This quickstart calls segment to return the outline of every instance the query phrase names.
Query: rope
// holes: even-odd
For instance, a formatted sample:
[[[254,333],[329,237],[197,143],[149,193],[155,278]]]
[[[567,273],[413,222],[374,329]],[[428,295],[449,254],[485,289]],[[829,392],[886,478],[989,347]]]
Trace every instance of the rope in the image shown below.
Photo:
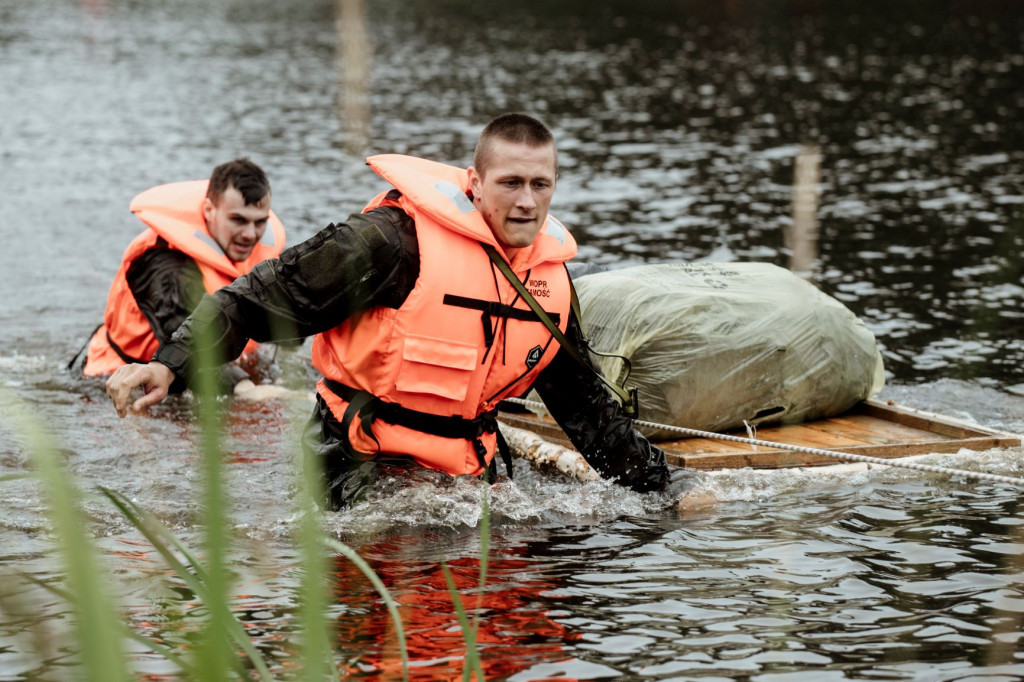
[[[823,456],[841,460],[868,463],[897,468],[902,468],[948,475],[957,475],[972,479],[1004,483],[1024,487],[1024,478],[964,470],[927,464],[875,457],[838,451],[807,447],[704,431],[640,420],[636,420],[635,425],[654,428],[685,435],[787,450],[803,453]],[[506,402],[535,408],[546,409],[543,403],[538,401],[530,401],[518,398],[505,398]]]

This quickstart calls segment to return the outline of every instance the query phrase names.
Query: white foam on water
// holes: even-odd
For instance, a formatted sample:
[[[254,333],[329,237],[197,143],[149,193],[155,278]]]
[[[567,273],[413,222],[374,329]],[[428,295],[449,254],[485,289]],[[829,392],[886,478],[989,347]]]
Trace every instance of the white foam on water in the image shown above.
[[[324,515],[327,528],[338,534],[377,532],[397,526],[449,527],[478,527],[483,516],[486,497],[492,524],[532,524],[554,521],[580,523],[598,522],[624,516],[643,516],[662,513],[668,503],[664,495],[637,493],[606,480],[582,482],[560,475],[541,472],[522,462],[517,462],[512,481],[504,477],[492,486],[468,476],[453,478],[437,472],[415,471],[403,476],[385,479],[374,485],[365,498],[349,509]]]
[[[966,472],[982,472],[1015,477],[1024,476],[1023,447],[1005,449],[997,448],[986,451],[976,451],[963,448],[958,453],[922,455],[893,460],[894,466],[853,462],[817,467],[804,467],[784,469],[726,469],[702,472],[695,476],[693,487],[683,496],[703,496],[722,503],[735,502],[766,502],[778,497],[805,490],[824,490],[912,481],[931,487],[942,488],[952,485],[957,487],[976,485],[988,486],[1009,484],[985,482],[952,473],[927,472],[898,466],[899,463],[917,463]]]
[[[0,353],[0,371],[7,372],[40,372],[49,369],[46,356],[40,355],[22,355],[16,349],[11,355],[7,355]]]

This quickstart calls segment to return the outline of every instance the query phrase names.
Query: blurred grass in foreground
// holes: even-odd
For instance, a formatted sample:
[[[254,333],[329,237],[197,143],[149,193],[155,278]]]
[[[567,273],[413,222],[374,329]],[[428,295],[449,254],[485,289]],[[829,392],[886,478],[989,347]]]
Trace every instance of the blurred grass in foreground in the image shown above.
[[[196,411],[201,428],[204,548],[200,558],[160,521],[116,490],[100,487],[100,492],[142,536],[173,572],[168,580],[184,585],[207,612],[192,644],[173,648],[131,629],[125,610],[116,604],[110,572],[94,543],[81,503],[82,494],[60,462],[60,451],[44,427],[7,392],[0,396],[13,430],[25,439],[33,476],[40,482],[63,571],[59,581],[43,581],[24,574],[23,579],[41,586],[73,607],[74,641],[36,642],[38,664],[45,664],[44,650],[75,651],[70,674],[75,679],[108,682],[134,681],[139,673],[129,659],[139,660],[138,654],[126,654],[126,643],[133,640],[173,665],[179,673],[174,678],[190,682],[220,682],[224,680],[274,680],[271,667],[233,610],[229,507],[225,490],[221,434],[223,416],[214,376],[217,358],[206,352],[194,383]],[[354,563],[373,585],[389,611],[401,657],[402,680],[408,680],[409,662],[404,630],[395,601],[375,571],[353,549],[322,532],[316,500],[324,499],[317,462],[305,462],[296,500],[299,512],[297,533],[298,553],[302,568],[295,619],[299,626],[298,659],[287,663],[288,679],[315,681],[339,679],[339,662],[330,646],[327,552],[339,553]],[[475,641],[476,623],[470,623],[447,567],[443,567],[466,644],[463,679],[485,679]],[[482,522],[480,594],[485,584],[489,535],[489,516],[485,498]],[[31,607],[6,591],[0,594],[0,611],[14,605],[30,611]],[[46,640],[41,616],[36,617],[37,640]],[[0,481],[24,478],[21,474],[3,477]]]

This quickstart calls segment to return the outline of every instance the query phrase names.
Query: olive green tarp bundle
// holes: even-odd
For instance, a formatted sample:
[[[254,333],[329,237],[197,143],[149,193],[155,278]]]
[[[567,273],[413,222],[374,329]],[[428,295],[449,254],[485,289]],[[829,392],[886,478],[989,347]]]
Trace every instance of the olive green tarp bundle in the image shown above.
[[[767,422],[793,423],[839,414],[880,390],[884,382],[882,359],[871,331],[841,303],[785,269],[766,263],[702,263],[647,265],[586,275],[575,280],[586,332],[594,351],[627,357],[633,367],[626,384],[639,388],[641,420],[710,431],[719,431]],[[621,383],[626,369],[621,359],[593,355],[606,376]],[[647,430],[649,438],[667,437],[671,434]]]

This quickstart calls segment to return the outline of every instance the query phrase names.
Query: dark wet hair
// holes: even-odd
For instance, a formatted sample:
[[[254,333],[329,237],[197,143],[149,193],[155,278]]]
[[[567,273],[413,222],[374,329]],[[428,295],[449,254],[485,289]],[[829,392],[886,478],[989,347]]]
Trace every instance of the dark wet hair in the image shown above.
[[[523,144],[534,148],[548,145],[555,146],[553,135],[544,123],[534,117],[520,113],[505,113],[491,120],[486,126],[479,137],[475,150],[473,164],[478,174],[484,175],[489,160],[491,144],[496,140],[501,140],[512,143]]]
[[[212,172],[206,197],[216,204],[227,189],[233,187],[238,190],[247,205],[256,205],[270,193],[270,184],[263,170],[249,159],[243,157],[218,165]]]

